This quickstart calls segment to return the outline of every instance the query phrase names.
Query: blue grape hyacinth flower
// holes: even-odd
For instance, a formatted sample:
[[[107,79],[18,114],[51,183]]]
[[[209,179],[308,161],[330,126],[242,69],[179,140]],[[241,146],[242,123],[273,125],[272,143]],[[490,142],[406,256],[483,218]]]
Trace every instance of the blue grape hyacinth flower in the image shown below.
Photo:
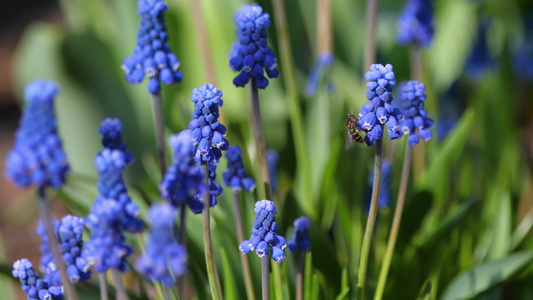
[[[229,146],[228,140],[224,137],[226,134],[226,127],[218,121],[219,115],[219,108],[223,106],[222,92],[215,88],[214,84],[204,84],[199,88],[194,88],[191,96],[191,100],[194,104],[193,119],[189,124],[189,128],[191,132],[192,139],[197,147],[195,158],[197,161],[218,162],[222,155],[222,151],[226,151]]]
[[[209,163],[208,165],[209,187],[208,185],[209,191],[209,199],[210,207],[214,207],[217,203],[217,198],[223,194],[223,189],[219,184],[215,182],[217,165],[214,163]],[[196,196],[197,197],[189,202],[189,207],[194,214],[198,214],[202,212],[204,206],[203,201],[203,196],[204,192],[203,188]],[[200,170],[200,166],[197,162],[197,169]]]
[[[321,80],[322,80],[324,73],[330,71],[334,60],[334,57],[332,53],[328,51],[326,51],[319,54],[316,59],[312,68],[311,69],[308,77],[305,91],[307,96],[311,97],[316,95],[317,90]],[[329,92],[332,92],[334,88],[332,82],[328,80],[326,86]]]
[[[177,208],[184,204],[188,204],[192,210],[197,211],[198,204],[195,196],[204,192],[206,188],[203,182],[203,175],[200,169],[196,167],[194,156],[196,152],[196,148],[191,137],[191,132],[188,128],[176,135],[171,136],[169,140],[173,152],[174,160],[173,164],[169,167],[160,185],[160,193],[162,198],[167,200]]]
[[[240,10],[235,15],[234,20],[237,26],[237,39],[230,54],[230,67],[235,72],[241,72],[234,78],[233,83],[238,87],[243,87],[249,82],[252,77],[257,79],[257,87],[263,89],[267,87],[269,82],[264,73],[270,78],[277,78],[279,74],[275,54],[269,47],[267,43],[268,35],[266,29],[270,27],[270,17],[268,13],[263,13],[263,9],[258,4],[244,4]]]
[[[408,0],[404,7],[403,12],[399,18],[397,24],[397,40],[402,45],[407,45],[415,43],[419,46],[424,47],[429,46],[432,42],[434,34],[433,9],[431,6],[433,0]]]
[[[81,218],[67,214],[60,222],[56,220],[53,221],[54,233],[59,243],[59,250],[67,269],[67,273],[69,280],[73,283],[90,279],[91,275],[90,266],[81,255],[84,243],[82,238],[85,221]],[[51,283],[59,282],[60,276],[57,267],[49,246],[49,240],[43,223],[41,220],[35,232],[41,237],[42,242],[40,248],[42,255],[39,268],[45,275],[45,279],[49,279]]]
[[[160,282],[169,287],[175,285],[175,278],[185,274],[187,257],[186,249],[176,241],[173,231],[175,224],[177,213],[175,208],[170,203],[158,203],[152,205],[148,212],[148,217],[152,226],[150,232],[150,238],[146,248],[146,253],[139,257],[136,262],[136,268],[149,279]]]
[[[487,39],[490,22],[486,19],[483,19],[479,24],[475,42],[466,62],[466,70],[471,79],[476,81],[481,79],[486,73],[496,68],[496,62],[490,53]]]
[[[267,149],[267,160],[269,168],[270,174],[271,183],[273,192],[276,192],[277,188],[278,170],[279,156],[278,152],[274,149]]]
[[[14,270],[12,272],[13,276],[19,279],[22,285],[22,289],[27,295],[27,299],[32,300],[62,300],[64,299],[62,286],[51,286],[49,281],[45,279],[39,279],[39,275],[35,271],[32,264],[29,260],[24,258],[15,262],[13,265]]]
[[[122,68],[126,74],[125,77],[128,83],[136,85],[140,83],[144,80],[145,76],[149,78],[148,85],[148,91],[153,94],[157,94],[161,90],[160,81],[166,85],[182,82],[183,73],[179,70],[180,62],[177,56],[172,52],[168,44],[168,37],[164,14],[168,8],[166,3],[162,0],[138,0],[138,13],[141,17],[140,27],[137,32],[137,43],[134,49],[133,55],[125,58],[122,64]]]
[[[247,177],[242,159],[242,151],[239,146],[234,145],[229,147],[229,148],[225,155],[228,161],[227,167],[228,171],[223,173],[223,178],[224,184],[230,187],[234,190],[239,191],[243,189],[250,192],[254,190],[256,185],[254,179]]]
[[[294,224],[294,231],[292,236],[292,240],[291,240],[286,244],[291,252],[304,251],[308,251],[311,246],[309,230],[310,225],[310,221],[307,217],[303,216],[294,221],[293,226]]]
[[[277,225],[275,216],[277,212],[274,202],[267,200],[256,201],[255,210],[256,215],[252,230],[252,234],[249,240],[245,240],[238,246],[242,254],[247,254],[255,250],[257,255],[261,257],[270,253],[272,257],[272,259],[279,263],[285,260],[284,248],[286,247],[286,239],[278,234],[279,229]]]
[[[391,195],[392,173],[392,165],[390,161],[386,159],[383,159],[382,164],[382,172],[378,205],[378,209],[382,209],[390,206],[391,201],[392,197]],[[374,175],[373,170],[369,175],[368,179],[367,192],[365,199],[365,208],[368,215],[370,209],[371,197]]]
[[[401,88],[401,100],[403,107],[404,120],[400,122],[401,129],[404,135],[408,135],[408,142],[411,147],[419,143],[419,139],[418,135],[426,142],[432,138],[432,134],[430,130],[434,124],[434,120],[428,117],[428,111],[424,108],[426,99],[427,97],[425,93],[425,85],[415,80],[403,84]]]
[[[41,80],[35,80],[26,87],[24,95],[26,103],[19,128],[16,133],[14,147],[7,156],[5,173],[7,177],[20,187],[33,186],[59,188],[65,183],[65,177],[70,168],[57,131],[57,122],[54,110],[54,98],[59,90],[57,85],[53,82]]]
[[[368,100],[371,100],[361,107],[358,120],[358,125],[366,132],[365,141],[369,146],[374,145],[377,140],[383,138],[383,123],[387,126],[390,139],[396,139],[400,137],[399,126],[399,122],[403,117],[401,111],[392,105],[393,98],[392,94],[393,88],[396,84],[396,81],[392,65],[388,64],[384,66],[380,64],[374,64],[370,66],[370,71],[365,74],[368,90],[366,94]]]
[[[525,24],[525,34],[524,39],[517,49],[513,59],[515,72],[519,76],[529,80],[533,79],[533,12],[529,12],[529,15],[524,16]]]

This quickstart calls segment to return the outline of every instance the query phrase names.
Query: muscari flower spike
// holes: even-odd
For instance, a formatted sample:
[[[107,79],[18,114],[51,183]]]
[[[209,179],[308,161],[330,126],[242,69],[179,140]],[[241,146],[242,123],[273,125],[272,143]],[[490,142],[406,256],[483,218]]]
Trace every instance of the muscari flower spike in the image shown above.
[[[401,99],[404,110],[403,113],[405,118],[400,123],[401,130],[404,135],[409,135],[408,140],[409,145],[413,146],[419,143],[419,139],[418,135],[426,142],[432,138],[432,134],[430,130],[434,124],[434,120],[428,117],[428,111],[424,109],[425,103],[427,97],[425,93],[425,85],[415,80],[402,84],[401,91]]]
[[[405,45],[416,43],[418,46],[425,47],[429,46],[432,42],[434,34],[433,13],[433,9],[431,6],[433,0],[408,0],[404,7],[403,13],[399,18],[397,24],[397,39],[400,44]]]
[[[399,122],[403,117],[402,112],[391,104],[393,99],[392,92],[393,88],[396,84],[396,81],[392,65],[388,64],[384,66],[380,64],[374,64],[370,66],[371,71],[365,74],[368,90],[366,94],[368,100],[371,100],[361,107],[358,120],[359,126],[366,132],[365,141],[369,146],[374,145],[377,140],[383,138],[383,129],[382,125],[386,124],[390,139],[396,139],[400,137],[399,126]]]
[[[279,229],[275,221],[275,216],[277,212],[274,202],[267,200],[257,201],[254,210],[256,214],[252,230],[252,234],[249,240],[245,240],[238,246],[242,254],[247,254],[255,250],[257,255],[261,257],[270,253],[272,257],[272,259],[279,263],[285,260],[285,255],[283,250],[286,246],[286,242],[284,238],[278,234]]]
[[[187,252],[185,248],[177,242],[173,232],[177,213],[175,208],[170,203],[158,203],[152,205],[149,210],[148,214],[152,227],[150,231],[150,239],[146,248],[146,253],[137,259],[136,264],[137,269],[148,278],[162,283],[168,287],[175,285],[175,278],[183,275],[186,271]]]
[[[196,167],[194,157],[196,150],[191,137],[191,132],[188,128],[176,135],[171,136],[169,140],[173,152],[174,162],[168,169],[160,185],[160,193],[162,198],[167,200],[177,208],[186,203],[192,210],[201,212],[202,204],[198,209],[198,202],[195,198],[196,195],[204,192],[206,187],[203,183],[203,175],[200,169]]]
[[[167,28],[165,24],[164,14],[167,9],[167,4],[162,0],[138,0],[138,13],[141,17],[140,27],[137,33],[137,43],[134,49],[134,54],[124,59],[122,64],[122,68],[126,74],[125,77],[128,83],[136,85],[142,82],[145,76],[149,77],[148,90],[151,94],[156,94],[161,90],[160,81],[166,85],[181,82],[183,75],[179,69],[180,63],[177,56],[172,52],[168,44],[168,39]]]
[[[51,286],[49,281],[46,279],[39,279],[39,275],[35,271],[32,264],[29,260],[24,258],[15,262],[13,265],[14,270],[12,272],[13,276],[19,279],[22,285],[22,289],[27,295],[27,299],[32,300],[62,300],[64,299],[62,286]]]
[[[47,187],[60,188],[65,182],[65,177],[70,168],[57,131],[57,122],[54,110],[54,98],[58,91],[58,86],[53,82],[41,80],[35,80],[26,87],[25,94],[26,103],[19,128],[15,135],[15,146],[7,155],[5,175],[16,184],[21,187],[26,187],[30,185],[35,185],[39,187]]]
[[[225,155],[228,161],[227,167],[228,171],[223,173],[223,178],[224,184],[230,187],[234,190],[239,191],[243,189],[250,192],[254,190],[256,185],[254,179],[247,177],[242,159],[242,151],[239,146],[234,145],[229,147],[229,148]]]
[[[380,190],[378,204],[378,209],[389,207],[391,200],[391,193],[392,171],[392,165],[390,161],[385,158],[382,162],[382,172]],[[368,184],[367,193],[365,199],[365,206],[367,215],[370,209],[371,197],[374,175],[373,170],[369,175],[368,180]]]
[[[294,231],[292,236],[292,240],[291,240],[286,244],[291,252],[304,251],[308,251],[311,246],[309,230],[310,225],[310,221],[307,217],[303,216],[294,221],[293,226],[294,224]]]
[[[267,154],[266,152],[267,157],[268,167],[269,167],[271,183],[273,192],[277,190],[278,167],[279,160],[279,156],[278,152],[274,149],[267,149]]]
[[[91,231],[91,240],[87,242],[83,256],[90,264],[95,264],[96,271],[105,272],[111,267],[124,272],[129,269],[125,261],[132,251],[125,243],[124,231],[131,233],[138,233],[143,230],[144,224],[140,217],[140,209],[129,197],[122,173],[133,160],[133,156],[125,150],[125,146],[117,142],[106,142],[121,140],[119,136],[122,128],[118,119],[107,119],[102,122],[100,130],[104,136],[102,140],[104,147],[96,156],[95,161],[99,175],[99,181],[98,185],[99,195],[95,201],[91,211],[86,219],[87,226]]]
[[[478,31],[476,36],[476,40],[473,46],[472,50],[467,59],[466,63],[466,67],[467,73],[471,79],[476,80],[480,80],[483,76],[485,74],[496,67],[496,62],[494,58],[490,54],[488,45],[487,40],[487,33],[490,22],[486,19],[481,21],[478,27]]]
[[[306,91],[307,96],[311,97],[315,95],[317,91],[319,84],[322,79],[324,74],[331,70],[332,65],[334,60],[333,54],[329,51],[325,51],[318,55],[310,72],[308,77],[305,91]],[[334,90],[333,83],[328,80],[326,87],[329,93]]]
[[[84,243],[82,238],[85,221],[81,218],[67,214],[61,221],[53,220],[54,233],[59,243],[59,250],[67,269],[67,275],[72,283],[88,280],[91,276],[90,266],[81,255]],[[60,282],[60,275],[57,269],[55,261],[49,247],[49,241],[44,224],[41,220],[35,232],[41,237],[42,242],[40,248],[42,255],[39,267],[44,274],[45,279],[49,279],[51,283]]]
[[[194,119],[189,123],[189,127],[194,144],[197,148],[195,158],[197,161],[218,162],[222,155],[222,151],[226,151],[229,147],[229,143],[225,137],[227,128],[218,121],[219,115],[219,108],[223,106],[222,92],[215,88],[213,84],[204,84],[199,88],[194,88],[191,96],[191,100],[195,105],[192,115]]]
[[[209,177],[209,199],[210,207],[214,207],[217,203],[217,198],[223,194],[223,189],[219,184],[215,182],[216,176],[216,171],[217,165],[214,163],[208,163]],[[192,212],[196,214],[202,213],[203,207],[204,207],[202,195],[205,193],[203,187],[196,196],[196,198],[189,201],[189,206]],[[200,170],[201,167],[199,163],[197,163],[197,170]]]
[[[265,77],[264,72],[270,78],[277,78],[279,74],[275,54],[269,47],[267,43],[268,36],[266,29],[270,27],[270,18],[268,13],[263,13],[263,9],[258,4],[244,4],[240,10],[235,14],[234,21],[237,26],[237,39],[230,54],[230,67],[235,72],[241,72],[234,78],[233,83],[238,87],[243,87],[249,82],[252,77],[257,79],[257,87],[263,89],[268,86],[269,80]]]

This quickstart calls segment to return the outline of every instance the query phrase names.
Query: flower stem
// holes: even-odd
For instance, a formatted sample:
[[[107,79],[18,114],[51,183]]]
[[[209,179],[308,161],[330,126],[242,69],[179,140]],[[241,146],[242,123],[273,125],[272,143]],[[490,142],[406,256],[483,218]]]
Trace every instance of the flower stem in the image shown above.
[[[166,300],[171,300],[170,294],[169,292],[169,288],[163,285],[162,287],[163,293],[163,299]]]
[[[209,184],[209,173],[208,166],[207,162],[203,161],[201,163],[201,169],[204,176],[204,183],[206,186],[207,191],[205,193],[202,197],[204,206],[202,213],[203,228],[204,244],[207,270],[210,287],[213,299],[216,300],[222,299],[221,287],[219,282],[213,250],[210,228],[210,213]]]
[[[296,278],[296,300],[302,300],[303,298],[303,276],[305,264],[305,258],[306,252],[298,251],[297,273]]]
[[[255,300],[253,285],[248,256],[244,255],[241,255],[241,261],[245,283],[246,291],[247,295],[247,299],[251,300]],[[244,234],[243,230],[242,217],[240,203],[240,196],[239,198],[240,193],[237,189],[233,191],[234,199],[234,204],[237,230],[238,242],[244,241]]]
[[[324,52],[330,52],[332,47],[331,27],[330,0],[318,0],[317,3],[317,55],[318,55]]]
[[[295,78],[293,64],[293,59],[291,49],[287,23],[283,0],[272,0],[273,5],[280,52],[282,77],[283,77],[287,91],[289,101],[288,106],[290,117],[292,132],[294,139],[294,146],[296,151],[297,169],[300,173],[302,181],[301,197],[306,205],[304,208],[308,214],[312,216],[316,214],[316,206],[313,202],[313,197],[311,194],[311,173],[309,169],[309,163],[304,135],[304,128],[301,109],[299,101],[298,91]]]
[[[360,260],[357,289],[357,300],[363,300],[365,284],[366,282],[367,268],[375,223],[377,217],[382,171],[383,141],[383,139],[378,139],[375,144],[376,150],[375,158],[374,175],[371,202],[366,226],[363,241]]]
[[[397,202],[394,215],[393,222],[385,254],[383,261],[374,298],[376,300],[381,300],[383,295],[392,258],[399,231],[402,215],[409,176],[410,167],[412,158],[412,148],[407,144],[405,153],[400,185],[399,189]]]
[[[107,283],[107,272],[102,272],[104,273],[99,273],[99,281],[100,295],[100,299],[103,300],[109,300],[108,290]]]
[[[129,300],[129,298],[125,290],[122,280],[122,276],[118,270],[116,269],[111,269],[111,272],[115,286],[116,292],[116,299],[119,300]]]
[[[186,218],[187,206],[186,204],[182,204],[180,210],[180,225],[179,229],[180,231],[178,238],[178,243],[184,247],[185,248],[187,248],[187,237]],[[187,276],[183,275],[178,278],[177,283],[179,298],[181,299],[185,299],[185,281],[186,277]]]
[[[268,163],[266,153],[266,147],[263,128],[262,124],[262,120],[260,108],[258,88],[257,85],[257,79],[254,77],[252,77],[251,84],[251,112],[253,125],[256,144],[259,159],[262,171],[262,175],[265,188],[265,195],[267,200],[273,200],[272,196],[273,194],[270,179],[270,175]]]
[[[379,0],[367,0],[366,9],[366,38],[365,42],[364,63],[365,63],[363,67],[364,71],[363,74],[365,73],[368,67],[372,64],[376,63],[376,35],[377,19]]]
[[[38,201],[37,199],[41,220],[43,221],[48,239],[50,248],[53,255],[56,266],[60,273],[61,278],[61,282],[63,286],[68,299],[71,300],[77,300],[78,298],[73,285],[70,280],[67,274],[67,270],[58,246],[59,244],[58,238],[55,233],[52,224],[50,208],[49,202],[47,201],[44,187],[39,187],[38,190]]]
[[[415,182],[420,182],[424,178],[425,166],[425,143],[419,143],[418,147],[413,148],[414,154],[413,160],[414,178]],[[410,49],[410,63],[411,75],[412,79],[417,81],[422,82],[423,71],[422,68],[422,50],[419,46],[413,45]]]
[[[262,266],[262,300],[268,300],[270,299],[269,294],[269,254],[267,253],[261,258]]]
[[[166,172],[167,167],[166,158],[166,152],[164,136],[165,136],[164,131],[164,118],[162,106],[162,101],[161,94],[160,92],[156,94],[152,94],[153,112],[154,116],[155,128],[156,139],[157,147],[159,155],[160,166],[162,177],[163,178]]]

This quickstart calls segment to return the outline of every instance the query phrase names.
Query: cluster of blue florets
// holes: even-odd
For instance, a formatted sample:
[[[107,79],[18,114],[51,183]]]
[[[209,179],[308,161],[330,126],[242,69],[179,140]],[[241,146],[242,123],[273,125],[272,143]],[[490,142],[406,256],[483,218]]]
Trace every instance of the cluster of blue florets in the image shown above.
[[[302,251],[308,251],[311,246],[309,230],[310,225],[310,221],[307,217],[303,216],[294,221],[293,226],[294,224],[294,231],[292,236],[292,240],[291,240],[286,244],[291,252]]]
[[[226,151],[229,146],[228,140],[224,137],[226,134],[226,127],[218,121],[219,115],[219,108],[223,106],[222,92],[215,88],[213,84],[204,84],[199,88],[194,88],[191,96],[191,100],[195,106],[192,114],[193,120],[189,123],[189,127],[194,143],[197,147],[195,158],[197,161],[218,162],[222,155],[222,151]]]
[[[31,262],[27,259],[23,259],[16,261],[13,265],[14,270],[11,272],[15,278],[19,278],[22,285],[22,289],[27,295],[27,300],[60,300],[64,299],[62,286],[52,286],[47,279],[39,279],[39,275],[34,270]]]
[[[140,257],[136,262],[136,268],[148,278],[162,283],[168,287],[175,284],[175,278],[183,275],[186,270],[187,253],[184,247],[178,244],[174,236],[173,231],[177,214],[175,209],[170,203],[160,203],[152,205],[149,210],[148,214],[152,227],[150,231],[150,239],[147,245],[145,254]]]
[[[431,4],[432,0],[408,0],[405,6],[402,14],[399,18],[397,24],[397,39],[400,44],[405,45],[415,43],[422,47],[426,47],[430,45],[434,37],[433,11]]]
[[[194,155],[196,150],[191,137],[191,132],[188,128],[176,135],[171,136],[169,140],[173,152],[174,162],[168,169],[160,185],[160,193],[163,199],[167,200],[177,208],[184,204],[187,204],[196,211],[198,206],[197,200],[193,197],[200,193],[204,193],[206,187],[203,183],[203,175],[200,169],[195,166]]]
[[[477,80],[481,79],[484,74],[488,71],[493,70],[496,66],[496,62],[490,53],[487,40],[487,32],[489,28],[490,22],[486,19],[481,21],[478,27],[478,31],[476,36],[476,40],[470,53],[466,61],[466,69],[468,74],[472,79]]]
[[[118,120],[105,119],[100,130],[104,136],[102,140],[104,145],[122,145],[117,148],[103,148],[94,159],[99,175],[99,181],[98,185],[99,195],[94,203],[91,211],[87,217],[87,225],[91,230],[91,239],[86,245],[84,256],[91,264],[95,264],[97,272],[104,272],[111,267],[123,271],[127,270],[125,259],[131,252],[131,248],[124,243],[123,231],[137,233],[143,230],[144,224],[140,218],[140,209],[129,197],[122,173],[129,163],[133,162],[133,156],[125,150],[125,146],[115,142],[106,143],[105,141],[122,139],[115,136],[120,134],[120,127]],[[113,134],[113,137],[107,136]]]
[[[67,268],[67,274],[71,282],[84,281],[90,279],[91,275],[90,266],[82,256],[82,252],[84,243],[82,239],[84,225],[85,223],[83,219],[70,215],[68,215],[62,218],[61,223],[57,220],[52,221],[55,236],[59,243],[59,250],[63,260]],[[60,284],[60,275],[57,269],[56,264],[49,245],[49,241],[44,224],[41,220],[35,232],[41,237],[41,242],[40,250],[42,254],[39,267],[45,275],[45,279],[49,279],[52,284]]]
[[[334,57],[332,53],[328,51],[326,51],[319,54],[316,59],[313,66],[310,71],[305,90],[307,95],[307,96],[311,97],[315,95],[321,80],[322,80],[324,73],[331,71],[331,67],[334,61]],[[329,92],[332,92],[334,88],[332,82],[328,79],[326,86]]]
[[[22,188],[31,185],[42,187],[50,186],[54,188],[59,188],[64,184],[66,174],[69,170],[69,165],[57,132],[57,122],[54,111],[54,98],[58,91],[58,86],[52,82],[41,80],[35,80],[25,88],[26,106],[18,129],[15,136],[15,146],[7,155],[5,175]]]
[[[214,163],[208,163],[209,191],[209,199],[210,207],[214,207],[217,203],[217,198],[223,194],[223,189],[219,184],[215,182],[217,165]],[[204,192],[201,190],[196,196],[196,198],[189,202],[189,206],[191,210],[195,215],[201,213],[204,206],[203,198]],[[197,163],[197,168],[200,169],[200,163]]]
[[[179,69],[180,63],[176,55],[172,53],[168,43],[167,27],[165,25],[164,14],[167,9],[167,4],[162,0],[138,0],[138,13],[141,17],[141,26],[137,33],[137,44],[134,49],[134,54],[123,61],[122,68],[126,74],[126,80],[132,84],[138,84],[142,82],[145,76],[149,77],[148,91],[154,95],[160,91],[160,81],[166,85],[181,82],[183,75]]]
[[[371,71],[365,74],[368,90],[366,95],[369,102],[362,106],[359,114],[358,125],[366,132],[365,141],[369,146],[374,145],[377,140],[383,138],[383,124],[387,124],[389,137],[392,139],[396,139],[400,137],[399,126],[399,122],[403,117],[401,111],[392,105],[393,98],[392,93],[393,88],[396,84],[396,81],[392,65],[388,64],[384,66],[380,64],[374,64],[370,66]]]
[[[383,159],[382,164],[382,172],[378,205],[378,209],[389,207],[391,200],[391,192],[392,170],[392,165],[390,161],[386,159]],[[370,208],[372,188],[373,188],[374,170],[369,174],[368,181],[368,186],[367,193],[365,199],[365,207],[368,214]]]
[[[227,167],[228,171],[223,173],[223,178],[224,184],[230,187],[234,190],[238,190],[239,191],[243,189],[252,193],[255,188],[255,181],[251,178],[247,177],[242,159],[242,151],[239,146],[234,145],[229,147],[229,148],[225,155],[228,161]]]
[[[425,85],[415,80],[402,84],[401,91],[401,98],[403,109],[404,120],[399,123],[403,134],[409,135],[408,140],[409,145],[413,146],[419,143],[419,139],[417,134],[417,130],[421,138],[426,142],[432,138],[432,134],[430,130],[434,124],[434,120],[428,117],[428,111],[424,109],[426,97],[425,91]]]
[[[256,214],[252,230],[252,234],[249,240],[245,240],[240,244],[239,248],[242,254],[247,254],[254,250],[259,257],[262,257],[270,252],[272,259],[280,263],[286,258],[283,250],[286,246],[286,242],[284,238],[278,234],[279,229],[275,221],[276,221],[275,216],[277,212],[274,202],[267,200],[257,201],[254,210]]]
[[[273,192],[276,192],[277,188],[278,170],[279,156],[278,152],[274,149],[267,149],[267,160],[270,173],[271,184]]]
[[[257,87],[263,89],[268,86],[269,80],[264,76],[265,71],[269,78],[277,78],[279,73],[274,52],[269,47],[267,43],[268,36],[266,29],[270,27],[269,13],[263,13],[263,9],[259,5],[255,4],[250,5],[246,4],[235,14],[234,20],[237,26],[237,39],[230,54],[230,66],[234,72],[241,72],[234,78],[233,83],[239,87],[244,87],[252,77],[257,79]]]

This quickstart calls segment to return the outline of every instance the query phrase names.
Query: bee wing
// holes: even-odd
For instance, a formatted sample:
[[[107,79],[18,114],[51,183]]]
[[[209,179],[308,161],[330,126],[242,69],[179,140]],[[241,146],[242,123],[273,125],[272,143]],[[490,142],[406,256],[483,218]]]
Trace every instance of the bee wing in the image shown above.
[[[347,130],[346,132],[345,141],[345,149],[347,150],[354,145],[354,141],[350,132],[350,131]]]

